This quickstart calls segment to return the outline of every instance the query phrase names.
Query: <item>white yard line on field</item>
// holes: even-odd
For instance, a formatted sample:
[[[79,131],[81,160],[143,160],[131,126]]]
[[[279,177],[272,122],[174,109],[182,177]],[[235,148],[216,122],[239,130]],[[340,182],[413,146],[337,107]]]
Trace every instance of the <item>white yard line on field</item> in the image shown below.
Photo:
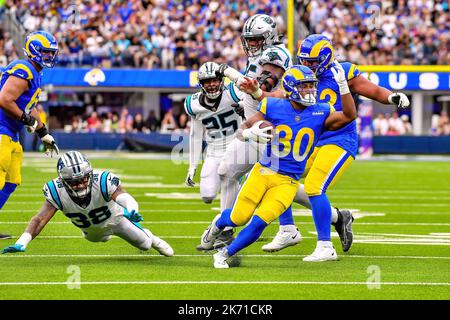
[[[347,285],[380,286],[450,286],[450,282],[356,282],[334,281],[327,282],[325,281],[88,281],[86,282],[0,282],[0,286],[39,286],[62,285],[66,286],[83,285],[228,285],[273,285]]]

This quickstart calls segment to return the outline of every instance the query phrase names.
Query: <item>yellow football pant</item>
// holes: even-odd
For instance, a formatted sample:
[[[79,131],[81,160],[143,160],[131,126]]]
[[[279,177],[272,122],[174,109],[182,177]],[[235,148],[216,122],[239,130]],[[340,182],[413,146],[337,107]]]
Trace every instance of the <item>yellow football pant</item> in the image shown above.
[[[4,188],[5,182],[7,182],[18,185],[21,183],[21,167],[23,155],[23,151],[22,147],[19,142],[14,142],[10,136],[4,135],[0,135],[0,190]]]
[[[294,197],[299,187],[299,181],[288,176],[279,174],[268,168],[264,167],[259,163],[256,163],[250,172],[237,197],[230,216],[232,222],[239,226],[245,225],[251,218],[254,214],[258,216],[265,222],[269,224],[276,219],[292,204]]]
[[[347,151],[335,145],[325,145],[320,147],[316,147],[308,160],[304,176],[306,175],[304,186],[305,191],[308,196],[314,196],[323,194],[330,188],[336,184],[336,183],[353,161],[354,159]]]

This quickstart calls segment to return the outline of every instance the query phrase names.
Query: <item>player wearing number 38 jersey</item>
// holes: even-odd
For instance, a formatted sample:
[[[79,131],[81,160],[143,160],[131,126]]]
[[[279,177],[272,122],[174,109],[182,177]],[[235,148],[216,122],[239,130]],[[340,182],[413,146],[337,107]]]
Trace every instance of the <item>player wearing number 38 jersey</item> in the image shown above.
[[[348,124],[356,118],[356,109],[346,81],[344,71],[338,62],[334,74],[341,95],[343,107],[342,112],[335,112],[334,108],[325,103],[316,103],[317,79],[311,70],[304,66],[294,66],[287,70],[283,78],[283,87],[289,99],[267,98],[259,104],[259,112],[244,122],[237,134],[238,138],[251,139],[260,143],[269,143],[261,160],[253,167],[232,208],[223,211],[221,215],[217,215],[211,224],[202,235],[201,243],[204,248],[212,248],[212,243],[225,227],[230,226],[236,227],[248,224],[228,247],[219,250],[214,256],[214,268],[228,268],[227,259],[258,239],[265,227],[291,206],[299,186],[299,180],[305,169],[308,159],[324,130],[336,130]],[[324,195],[317,199],[311,199],[314,220],[319,233],[323,231],[323,224],[330,226],[331,213],[322,209],[330,204]],[[275,134],[270,126],[262,127],[263,120],[270,121],[274,128]],[[335,260],[336,254],[330,242],[327,246],[331,245],[330,253]]]
[[[107,171],[93,170],[89,162],[84,155],[76,151],[69,151],[60,158],[57,164],[58,177],[46,183],[42,189],[46,200],[38,214],[33,217],[26,230],[15,244],[4,249],[3,253],[23,252],[30,241],[35,238],[59,209],[77,227],[81,229],[83,236],[91,242],[105,242],[115,235],[125,240],[132,245],[142,250],[153,248],[165,256],[173,256],[173,251],[169,244],[152,234],[148,229],[144,229],[139,222],[143,220],[139,212],[139,207],[135,199],[122,188],[118,177]]]

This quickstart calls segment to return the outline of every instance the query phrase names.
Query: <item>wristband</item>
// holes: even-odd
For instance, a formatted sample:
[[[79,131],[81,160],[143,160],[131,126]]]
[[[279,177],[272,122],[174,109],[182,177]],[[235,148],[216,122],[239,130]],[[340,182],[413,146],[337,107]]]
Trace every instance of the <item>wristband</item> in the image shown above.
[[[43,127],[39,129],[38,128],[35,132],[39,135],[38,136],[41,138],[48,134],[49,134],[48,130],[44,124]]]

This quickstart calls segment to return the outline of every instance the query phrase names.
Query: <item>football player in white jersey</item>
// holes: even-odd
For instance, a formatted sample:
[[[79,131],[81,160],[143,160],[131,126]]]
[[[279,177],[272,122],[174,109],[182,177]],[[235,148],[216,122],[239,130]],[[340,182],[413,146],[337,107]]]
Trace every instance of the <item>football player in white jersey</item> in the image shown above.
[[[280,87],[280,80],[287,69],[292,66],[292,58],[290,53],[282,43],[280,43],[275,20],[269,16],[264,14],[256,14],[248,19],[244,25],[241,37],[242,44],[248,60],[245,72],[245,78],[241,73],[225,64],[220,65],[218,75],[224,75],[234,82],[237,87],[244,81],[246,77],[257,80],[259,84],[259,89],[249,94],[244,94],[243,100],[240,104],[244,109],[246,119],[256,114],[259,103],[257,99],[261,96],[263,91],[268,92],[274,91]],[[259,144],[251,140],[245,142],[234,138],[228,147],[224,156],[218,168],[218,172],[222,180],[229,181],[239,181],[243,175],[247,173],[256,162],[265,150],[265,144]],[[237,190],[233,189],[227,189],[222,191],[227,194],[227,198],[231,198],[235,199],[237,196]],[[297,229],[294,227],[295,241],[300,241],[301,237]]]
[[[77,227],[81,229],[84,238],[92,242],[106,242],[114,235],[118,236],[137,248],[144,251],[154,248],[161,254],[167,256],[171,256],[175,253],[168,243],[152,234],[149,230],[142,227],[138,221],[142,221],[142,216],[138,213],[139,207],[135,199],[122,188],[118,177],[107,171],[93,170],[90,163],[82,153],[75,151],[69,151],[61,156],[57,164],[58,177],[46,183],[43,188],[43,192],[46,199],[37,215],[32,218],[25,231],[14,245],[4,248],[2,253],[24,252],[30,241],[36,237],[59,209]]]
[[[195,174],[203,153],[203,135],[207,143],[206,155],[200,175],[200,192],[202,200],[206,203],[211,203],[215,198],[219,190],[221,191],[220,211],[232,206],[235,199],[233,195],[237,192],[239,184],[236,180],[221,180],[218,173],[218,167],[230,142],[234,139],[235,134],[241,123],[241,115],[243,115],[243,109],[237,105],[241,100],[243,95],[232,83],[225,87],[223,76],[216,75],[220,65],[213,62],[206,62],[199,68],[198,79],[201,91],[187,97],[184,106],[187,113],[191,118],[191,126],[189,147],[190,163],[187,176],[185,181],[187,186],[193,187]],[[219,241],[231,241],[232,231],[231,228],[224,231]],[[230,192],[223,192],[226,188]]]

